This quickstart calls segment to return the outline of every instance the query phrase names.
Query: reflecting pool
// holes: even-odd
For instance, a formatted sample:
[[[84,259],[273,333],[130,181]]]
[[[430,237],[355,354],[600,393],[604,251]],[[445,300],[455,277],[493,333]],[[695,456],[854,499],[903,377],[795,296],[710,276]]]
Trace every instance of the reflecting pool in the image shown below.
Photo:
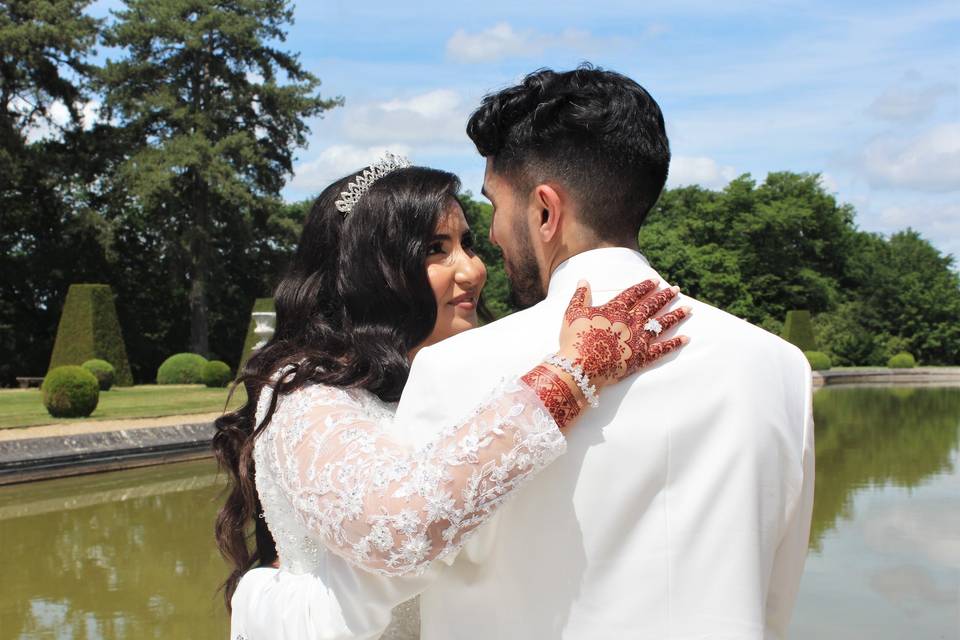
[[[829,388],[816,392],[817,486],[811,549],[791,630],[791,639],[960,639],[960,388]],[[211,460],[206,460],[0,488],[0,545],[6,556],[6,575],[0,595],[0,640],[110,640],[151,638],[202,639],[227,637],[227,618],[217,588],[227,569],[212,545],[212,524],[223,485]]]

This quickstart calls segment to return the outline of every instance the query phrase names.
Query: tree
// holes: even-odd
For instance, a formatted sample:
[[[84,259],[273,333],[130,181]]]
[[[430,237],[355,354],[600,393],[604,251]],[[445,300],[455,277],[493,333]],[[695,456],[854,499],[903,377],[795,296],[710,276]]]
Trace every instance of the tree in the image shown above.
[[[116,20],[104,33],[105,44],[125,50],[126,58],[107,62],[100,75],[104,118],[130,146],[111,178],[133,196],[133,207],[152,229],[162,230],[163,250],[170,254],[177,271],[188,284],[189,350],[210,356],[211,284],[216,281],[218,292],[224,289],[225,258],[238,257],[227,245],[247,247],[256,241],[255,228],[264,224],[281,206],[279,192],[292,169],[293,150],[306,143],[307,119],[341,103],[341,99],[323,100],[316,92],[320,81],[301,67],[296,56],[273,46],[285,37],[284,26],[292,21],[292,10],[285,0],[172,0],[161,3],[144,0],[125,0],[125,8],[114,13]],[[232,308],[247,310],[233,296]]]
[[[89,98],[89,82],[92,69],[86,59],[92,54],[100,23],[83,13],[90,0],[5,0],[0,16],[0,274],[0,385],[10,384],[16,375],[41,375],[46,369],[63,298],[72,279],[99,279],[95,272],[103,259],[102,240],[105,230],[98,217],[82,204],[77,173],[85,159],[75,151],[75,133],[82,128],[82,111]]]

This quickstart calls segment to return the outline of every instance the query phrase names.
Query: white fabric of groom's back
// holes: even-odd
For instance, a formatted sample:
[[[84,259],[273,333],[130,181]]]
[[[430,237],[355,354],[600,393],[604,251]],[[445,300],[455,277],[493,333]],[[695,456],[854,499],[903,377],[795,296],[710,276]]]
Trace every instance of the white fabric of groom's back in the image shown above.
[[[691,305],[694,313],[677,331],[692,337],[689,345],[637,376],[602,391],[600,409],[590,410],[568,430],[568,452],[517,492],[489,524],[485,525],[421,596],[422,639],[463,639],[784,638],[806,556],[813,497],[814,460],[810,370],[803,353],[779,338],[715,308],[682,295],[672,306]],[[556,348],[562,314],[579,278],[591,282],[594,304],[604,303],[628,285],[658,276],[640,254],[626,249],[599,249],[574,256],[554,272],[547,299],[532,308],[423,350],[416,358],[396,419],[423,440],[441,426],[455,423],[502,378],[523,373]]]

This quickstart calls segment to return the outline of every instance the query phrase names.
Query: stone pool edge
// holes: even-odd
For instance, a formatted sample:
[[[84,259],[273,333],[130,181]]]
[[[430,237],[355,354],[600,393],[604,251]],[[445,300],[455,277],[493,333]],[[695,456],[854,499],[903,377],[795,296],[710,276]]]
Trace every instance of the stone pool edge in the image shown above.
[[[0,442],[0,485],[144,466],[208,457],[212,456],[211,443],[214,430],[213,422],[195,422],[186,424],[113,430],[82,434],[12,439]]]

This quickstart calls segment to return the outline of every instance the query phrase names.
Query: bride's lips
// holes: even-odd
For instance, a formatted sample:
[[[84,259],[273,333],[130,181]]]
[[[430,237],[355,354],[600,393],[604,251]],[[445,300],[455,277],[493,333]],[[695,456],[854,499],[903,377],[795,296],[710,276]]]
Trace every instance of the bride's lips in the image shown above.
[[[451,300],[448,304],[452,305],[458,308],[466,310],[474,310],[476,307],[476,301],[477,297],[476,293],[465,293]]]

